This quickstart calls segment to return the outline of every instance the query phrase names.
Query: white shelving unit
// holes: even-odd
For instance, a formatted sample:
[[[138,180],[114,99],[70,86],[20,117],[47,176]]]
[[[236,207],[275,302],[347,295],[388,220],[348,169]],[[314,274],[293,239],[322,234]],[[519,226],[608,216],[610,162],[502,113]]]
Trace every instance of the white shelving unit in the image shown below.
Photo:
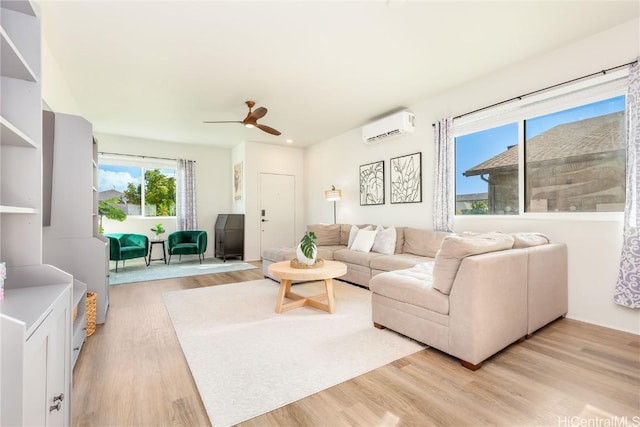
[[[71,299],[72,276],[52,266],[42,264],[42,176],[41,49],[41,30],[37,7],[29,0],[0,0],[0,86],[2,94],[0,98],[0,261],[7,262],[7,275],[4,298],[0,303],[0,425],[70,425],[71,359]]]
[[[44,179],[52,181],[51,192],[52,196],[50,225],[43,228],[43,260],[72,274],[74,278],[85,283],[88,291],[97,293],[97,308],[96,323],[100,324],[105,322],[109,301],[109,241],[98,233],[97,160],[97,143],[92,134],[92,125],[82,117],[45,111],[45,125],[44,145],[52,144],[53,161],[52,176]]]
[[[73,284],[73,297],[72,306],[75,311],[76,309],[75,319],[73,319],[72,332],[72,366],[75,366],[75,364],[86,339],[87,324],[86,307],[86,301],[87,285],[79,280],[74,279]]]

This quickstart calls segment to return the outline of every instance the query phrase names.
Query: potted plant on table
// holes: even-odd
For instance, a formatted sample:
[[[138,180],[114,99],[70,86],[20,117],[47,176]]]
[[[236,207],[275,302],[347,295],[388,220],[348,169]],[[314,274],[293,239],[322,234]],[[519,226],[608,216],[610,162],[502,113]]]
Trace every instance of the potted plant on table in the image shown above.
[[[165,232],[165,230],[162,223],[157,223],[154,227],[150,229],[151,231],[155,233],[155,240],[160,240],[160,235]]]
[[[297,261],[301,264],[305,264],[311,267],[316,261],[317,253],[316,236],[314,232],[306,232],[296,249],[296,253]]]

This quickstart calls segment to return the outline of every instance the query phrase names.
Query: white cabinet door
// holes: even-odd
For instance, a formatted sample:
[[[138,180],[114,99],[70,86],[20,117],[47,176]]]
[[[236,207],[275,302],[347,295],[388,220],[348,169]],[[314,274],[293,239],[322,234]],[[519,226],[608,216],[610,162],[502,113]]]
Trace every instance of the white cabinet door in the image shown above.
[[[50,318],[51,330],[49,336],[49,347],[47,366],[47,400],[46,404],[47,412],[47,426],[64,426],[68,424],[66,421],[69,405],[69,392],[65,384],[67,377],[69,368],[70,328],[69,324],[71,316],[67,306],[63,304],[58,304],[54,310]]]
[[[28,339],[25,346],[25,358],[23,399],[24,405],[24,426],[46,426],[47,411],[46,404],[47,398],[46,394],[47,388],[47,362],[49,350],[49,332],[48,321],[48,317],[35,332]]]
[[[69,395],[68,378],[70,367],[70,343],[69,339],[70,333],[69,290],[67,290],[54,306],[50,313],[28,339],[25,346],[25,375],[23,396],[24,402],[24,426],[63,426],[68,425],[69,404]]]

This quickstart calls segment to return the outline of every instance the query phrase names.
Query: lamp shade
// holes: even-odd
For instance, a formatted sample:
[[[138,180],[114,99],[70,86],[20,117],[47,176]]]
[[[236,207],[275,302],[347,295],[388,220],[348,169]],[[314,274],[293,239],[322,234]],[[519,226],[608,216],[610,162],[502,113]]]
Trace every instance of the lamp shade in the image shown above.
[[[324,192],[326,200],[329,201],[339,201],[341,198],[341,190],[336,190],[333,186],[331,190],[327,190]]]

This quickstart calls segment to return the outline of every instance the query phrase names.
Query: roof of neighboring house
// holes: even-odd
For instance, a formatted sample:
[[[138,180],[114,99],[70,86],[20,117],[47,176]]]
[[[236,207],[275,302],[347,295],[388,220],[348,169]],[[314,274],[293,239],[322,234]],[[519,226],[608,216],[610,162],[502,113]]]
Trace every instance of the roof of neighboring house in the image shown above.
[[[488,192],[483,192],[481,193],[474,193],[462,194],[456,195],[456,202],[478,201],[487,200],[488,200]]]
[[[113,189],[111,190],[100,191],[98,195],[99,200],[107,200],[112,198],[116,198],[121,199],[123,194],[124,193]]]
[[[602,153],[624,149],[624,138],[621,137],[625,132],[624,117],[624,112],[619,112],[559,125],[528,140],[526,146],[527,163],[535,163]],[[515,145],[510,147],[505,151],[465,171],[463,176],[472,176],[488,173],[497,169],[515,169],[518,164],[518,147]]]

